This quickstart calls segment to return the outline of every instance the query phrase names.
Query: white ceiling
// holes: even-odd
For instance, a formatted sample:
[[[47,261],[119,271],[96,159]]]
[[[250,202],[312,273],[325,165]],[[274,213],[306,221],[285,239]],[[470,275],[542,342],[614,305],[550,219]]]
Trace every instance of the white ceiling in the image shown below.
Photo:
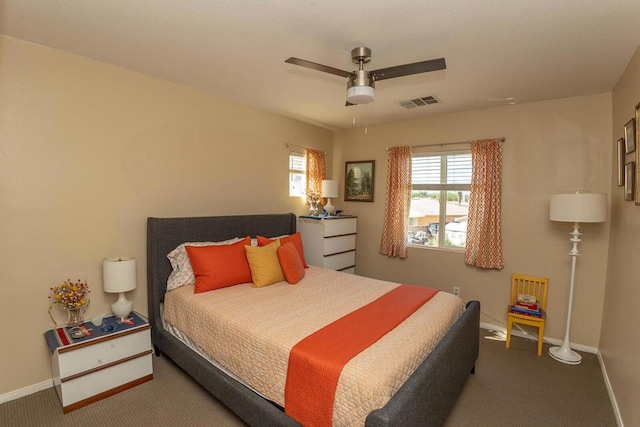
[[[88,57],[206,91],[263,109],[332,129],[352,127],[353,117],[370,125],[425,116],[509,104],[610,92],[640,43],[640,0],[346,0],[54,0],[0,0],[0,33]],[[284,63],[292,56],[350,71],[356,68],[350,57],[351,48],[367,45],[373,52],[369,70],[442,57],[446,58],[447,70],[380,81],[376,86],[376,100],[371,104],[345,108],[346,79]],[[442,103],[408,110],[400,107],[397,102],[434,94]]]

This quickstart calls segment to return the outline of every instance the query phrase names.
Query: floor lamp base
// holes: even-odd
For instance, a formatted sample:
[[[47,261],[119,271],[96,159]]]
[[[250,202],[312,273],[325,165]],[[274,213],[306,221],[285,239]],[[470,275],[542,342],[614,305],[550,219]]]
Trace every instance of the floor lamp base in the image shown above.
[[[580,355],[568,347],[563,345],[562,347],[551,347],[549,350],[549,355],[554,359],[560,362],[573,365],[580,364],[582,359]]]

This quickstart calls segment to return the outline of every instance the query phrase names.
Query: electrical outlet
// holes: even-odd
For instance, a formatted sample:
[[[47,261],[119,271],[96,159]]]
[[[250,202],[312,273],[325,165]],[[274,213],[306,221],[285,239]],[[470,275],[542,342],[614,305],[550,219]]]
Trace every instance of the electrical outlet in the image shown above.
[[[456,286],[454,286],[453,289],[453,295],[458,296],[460,296],[460,288]]]

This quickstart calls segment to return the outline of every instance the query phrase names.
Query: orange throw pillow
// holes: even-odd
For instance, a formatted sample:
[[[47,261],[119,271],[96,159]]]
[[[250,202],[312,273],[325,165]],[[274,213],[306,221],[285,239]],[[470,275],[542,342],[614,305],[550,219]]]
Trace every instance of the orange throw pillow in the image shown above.
[[[289,242],[293,244],[297,251],[300,257],[302,264],[304,268],[308,268],[307,264],[304,257],[304,252],[302,240],[300,232],[295,233],[287,236],[274,239],[268,238],[261,236],[257,236],[258,245],[263,246],[267,245],[271,243],[275,240],[279,240],[281,245]]]
[[[293,243],[288,242],[281,245],[277,250],[277,254],[281,269],[287,282],[290,284],[296,284],[305,276],[305,270],[298,252]]]
[[[220,246],[205,246],[201,247],[191,246],[185,246],[195,277],[195,288],[194,293],[199,293],[243,283],[251,283],[251,273],[245,252],[245,245],[251,245],[251,237],[247,237],[235,244]]]

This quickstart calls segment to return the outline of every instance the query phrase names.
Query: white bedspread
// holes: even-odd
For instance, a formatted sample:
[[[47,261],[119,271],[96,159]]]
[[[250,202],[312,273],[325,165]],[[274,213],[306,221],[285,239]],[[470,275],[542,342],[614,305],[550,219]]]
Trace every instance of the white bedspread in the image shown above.
[[[333,271],[311,266],[306,272],[305,278],[295,286],[282,282],[262,288],[254,288],[248,283],[194,295],[192,284],[169,292],[165,295],[164,320],[178,328],[219,363],[261,394],[284,407],[284,393],[289,351],[300,340],[333,321],[381,296],[398,285],[393,283]],[[333,426],[363,425],[368,412],[383,406],[420,364],[464,310],[463,300],[445,292],[439,292],[421,308],[396,328],[345,365],[336,392],[333,419]]]

